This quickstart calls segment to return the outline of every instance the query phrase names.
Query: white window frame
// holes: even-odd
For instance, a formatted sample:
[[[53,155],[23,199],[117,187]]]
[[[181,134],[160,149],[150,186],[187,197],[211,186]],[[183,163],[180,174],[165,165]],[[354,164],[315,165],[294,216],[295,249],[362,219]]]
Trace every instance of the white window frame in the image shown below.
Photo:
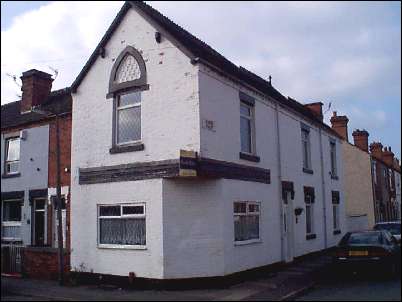
[[[22,223],[23,211],[22,211],[24,200],[22,199],[8,199],[6,200],[2,200],[1,203],[2,210],[1,223],[2,230],[1,231],[2,238],[0,239],[3,241],[22,241],[22,237],[3,237],[3,227],[19,227],[20,229],[20,235],[21,233]],[[4,211],[4,203],[7,202],[22,202],[21,209],[21,220],[19,221],[4,221],[3,215]]]
[[[142,142],[143,134],[142,119],[143,121],[142,113],[143,115],[142,104],[142,96],[141,91],[128,91],[130,92],[121,93],[116,96],[115,115],[115,126],[114,124],[115,132],[115,143],[117,146],[121,146],[130,145]],[[140,107],[140,131],[140,139],[123,142],[119,142],[119,111],[122,111],[126,109],[134,108],[136,107]],[[131,93],[139,93],[140,95],[140,100],[132,104],[121,106],[119,106],[120,97],[125,94],[129,94]]]
[[[310,131],[304,127],[302,127],[301,130],[302,151],[303,160],[302,158],[303,164],[303,168],[306,169],[310,170],[312,169],[311,156],[311,146],[310,135]],[[307,145],[306,143],[307,150],[304,149],[304,142],[306,141]],[[305,140],[304,134],[305,132],[307,135]],[[305,161],[305,157],[307,156],[307,161]]]
[[[315,234],[314,215],[314,202],[312,202],[312,196],[308,195],[304,197],[306,198],[304,199],[308,198],[311,200],[309,201],[305,201],[306,213],[305,218],[306,216],[306,235],[311,235]],[[307,207],[311,208],[310,209],[310,232],[307,231]]]
[[[21,142],[20,137],[16,136],[12,136],[12,137],[5,138],[5,151],[4,156],[5,154],[4,163],[4,174],[7,175],[12,175],[20,173],[20,168],[21,148]],[[9,142],[14,140],[18,140],[19,144],[19,153],[18,160],[7,160],[9,152]],[[11,163],[18,163],[18,170],[14,172],[8,172],[8,165]]]
[[[242,101],[240,101],[240,122],[242,118],[247,118],[250,122],[250,152],[242,150],[242,143],[241,138],[242,140],[241,125],[241,121],[240,124],[240,148],[241,152],[247,154],[251,155],[255,155],[256,153],[255,132],[255,121],[254,106],[250,106],[250,105]],[[246,115],[242,114],[241,108],[242,106],[246,107],[249,109],[250,115]]]
[[[235,201],[233,204],[233,227],[235,222],[236,216],[258,216],[259,236],[259,238],[249,239],[236,241],[238,240],[235,239],[236,235],[234,232],[234,245],[245,245],[249,244],[262,242],[261,237],[261,202],[255,201]],[[236,213],[234,210],[234,205],[237,203],[241,203],[246,205],[246,212],[244,213]],[[258,212],[250,212],[249,209],[249,205],[257,205],[258,207]]]
[[[98,204],[97,207],[97,244],[98,248],[113,249],[125,249],[146,250],[148,242],[147,231],[146,205],[144,202],[143,202],[128,202],[130,203],[107,204]],[[146,245],[130,245],[108,244],[100,244],[100,219],[103,218],[110,219],[133,218],[145,218],[145,222],[146,228],[145,235]],[[120,206],[120,216],[100,216],[100,208],[103,206]],[[142,206],[144,210],[142,214],[123,214],[123,206]]]

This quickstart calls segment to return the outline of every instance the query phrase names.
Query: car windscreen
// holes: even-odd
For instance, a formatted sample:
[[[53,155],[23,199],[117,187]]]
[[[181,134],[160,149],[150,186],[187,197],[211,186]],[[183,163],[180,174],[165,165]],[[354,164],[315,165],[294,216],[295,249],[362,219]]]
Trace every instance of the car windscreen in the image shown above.
[[[378,245],[382,243],[381,234],[376,232],[372,232],[374,233],[351,233],[347,242],[348,245]]]
[[[400,235],[401,233],[401,224],[395,223],[391,224],[379,224],[375,226],[375,229],[378,230],[385,230],[389,231],[392,235]]]

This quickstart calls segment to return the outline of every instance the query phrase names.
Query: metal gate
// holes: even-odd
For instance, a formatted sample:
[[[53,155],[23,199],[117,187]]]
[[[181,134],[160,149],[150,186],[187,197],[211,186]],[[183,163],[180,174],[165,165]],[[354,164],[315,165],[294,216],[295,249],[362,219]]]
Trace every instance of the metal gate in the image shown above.
[[[2,245],[1,248],[1,272],[4,273],[20,273],[22,272],[22,268],[24,251],[23,252],[24,247],[20,245],[16,245],[10,244],[8,245]]]

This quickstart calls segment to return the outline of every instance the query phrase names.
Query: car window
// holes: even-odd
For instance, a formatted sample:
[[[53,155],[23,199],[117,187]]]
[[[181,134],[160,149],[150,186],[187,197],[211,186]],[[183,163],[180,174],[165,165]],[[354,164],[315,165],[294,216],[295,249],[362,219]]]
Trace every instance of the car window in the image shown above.
[[[382,223],[384,224],[379,224],[375,225],[374,229],[379,230],[385,230],[389,231],[392,235],[400,235],[401,233],[401,224],[399,223]]]
[[[375,245],[382,244],[382,238],[380,233],[378,232],[375,232],[371,233],[352,233],[349,238],[348,243],[350,245]]]

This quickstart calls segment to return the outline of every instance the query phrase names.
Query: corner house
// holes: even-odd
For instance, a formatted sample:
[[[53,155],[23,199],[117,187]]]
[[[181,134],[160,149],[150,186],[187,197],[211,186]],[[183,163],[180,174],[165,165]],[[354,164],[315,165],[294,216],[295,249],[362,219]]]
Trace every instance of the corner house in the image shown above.
[[[73,106],[72,164],[71,219],[72,248],[71,262],[72,270],[126,276],[132,271],[137,277],[165,279],[222,276],[274,263],[291,261],[296,257],[336,245],[344,231],[344,208],[342,187],[341,142],[338,135],[322,121],[321,102],[304,105],[279,93],[270,83],[241,67],[235,65],[201,41],[143,2],[126,2],[72,86]]]

